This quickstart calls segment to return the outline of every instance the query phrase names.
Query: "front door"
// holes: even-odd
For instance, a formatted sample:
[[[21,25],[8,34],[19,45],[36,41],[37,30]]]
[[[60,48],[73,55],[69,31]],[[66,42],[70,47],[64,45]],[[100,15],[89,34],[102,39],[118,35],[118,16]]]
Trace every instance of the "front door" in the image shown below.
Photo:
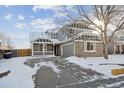
[[[124,45],[121,46],[122,50],[122,54],[124,54]]]
[[[120,46],[118,45],[116,45],[116,54],[120,54]]]

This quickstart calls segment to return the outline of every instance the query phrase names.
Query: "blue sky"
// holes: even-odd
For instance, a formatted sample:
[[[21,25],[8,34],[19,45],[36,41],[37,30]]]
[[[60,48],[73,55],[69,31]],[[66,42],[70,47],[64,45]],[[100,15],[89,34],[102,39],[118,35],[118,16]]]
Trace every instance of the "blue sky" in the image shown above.
[[[14,48],[30,48],[29,35],[30,32],[40,31],[43,32],[47,30],[48,29],[50,29],[58,27],[66,22],[67,18],[66,16],[66,12],[70,13],[71,15],[75,14],[75,10],[72,8],[75,6],[39,6],[23,5],[19,5],[17,6],[0,6],[0,33],[3,33],[7,35],[11,40],[12,44]]]

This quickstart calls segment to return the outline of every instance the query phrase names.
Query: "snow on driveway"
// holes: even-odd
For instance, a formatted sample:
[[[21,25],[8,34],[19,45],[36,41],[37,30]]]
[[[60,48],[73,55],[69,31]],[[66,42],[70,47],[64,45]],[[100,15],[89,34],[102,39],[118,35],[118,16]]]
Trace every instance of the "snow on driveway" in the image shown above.
[[[124,66],[114,65],[99,65],[102,64],[110,64],[108,63],[115,64],[124,64],[124,55],[113,55],[109,56],[109,59],[107,60],[102,57],[91,57],[86,59],[82,58],[79,58],[74,56],[66,58],[66,60],[67,60],[72,63],[74,63],[80,66],[81,67],[88,69],[91,69],[96,71],[100,73],[105,75],[104,79],[105,78],[115,78],[120,76],[124,76],[124,75],[113,76],[111,73],[112,68],[113,69],[124,68]]]
[[[53,71],[59,74],[60,72],[61,74],[61,70],[59,69],[58,68],[53,62],[49,61],[47,62],[43,62],[36,64],[39,68],[43,66],[46,66],[52,68]]]
[[[38,68],[31,68],[28,66],[24,65],[24,63],[28,57],[15,57],[17,58],[5,59],[0,60],[0,72],[10,70],[10,73],[8,75],[1,78],[0,79],[0,87],[4,87],[4,88],[8,87],[11,88],[9,87],[13,88],[11,87],[17,88],[15,87],[20,88],[22,87],[23,88],[31,87],[29,88],[34,87],[34,84],[32,79],[32,75],[34,75],[36,73],[37,69]]]

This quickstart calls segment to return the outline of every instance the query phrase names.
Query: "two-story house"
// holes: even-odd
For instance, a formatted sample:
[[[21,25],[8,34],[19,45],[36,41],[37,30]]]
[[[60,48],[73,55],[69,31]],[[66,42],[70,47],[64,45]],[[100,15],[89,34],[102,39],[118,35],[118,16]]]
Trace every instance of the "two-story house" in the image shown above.
[[[32,56],[35,55],[52,55],[68,57],[69,56],[87,57],[98,56],[103,56],[102,45],[99,35],[94,33],[93,31],[87,29],[87,25],[86,25],[81,22],[72,22],[74,23],[70,23],[62,27],[62,28],[50,31],[46,31],[45,33],[39,32],[34,32],[30,34],[30,39],[32,50]]]

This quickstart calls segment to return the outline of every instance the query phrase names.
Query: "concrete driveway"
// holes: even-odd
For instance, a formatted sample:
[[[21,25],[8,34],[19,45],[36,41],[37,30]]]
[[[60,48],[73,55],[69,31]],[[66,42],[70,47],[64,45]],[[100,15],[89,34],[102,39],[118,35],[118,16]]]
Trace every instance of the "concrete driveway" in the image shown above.
[[[76,64],[70,63],[62,57],[48,57],[46,58],[33,58],[29,60],[28,61],[26,64],[32,67],[34,67],[35,64],[45,62],[49,62],[49,61],[56,65],[61,72],[60,73],[56,73],[51,67],[45,66],[41,66],[38,70],[35,76],[34,77],[34,81],[36,88],[58,88],[56,87],[65,88],[89,88],[106,87],[124,87],[124,77],[114,78],[110,78],[108,79],[104,77],[105,76],[101,74],[89,69],[82,68]],[[28,64],[28,62],[33,62],[30,64]]]

